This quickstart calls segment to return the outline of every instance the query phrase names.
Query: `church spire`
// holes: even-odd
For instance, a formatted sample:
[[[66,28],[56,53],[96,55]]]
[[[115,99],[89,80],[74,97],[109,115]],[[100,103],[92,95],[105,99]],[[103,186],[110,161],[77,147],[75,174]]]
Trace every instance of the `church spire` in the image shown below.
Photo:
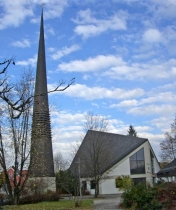
[[[48,100],[47,87],[46,64],[45,51],[44,32],[43,11],[42,7],[41,17],[40,32],[38,52],[37,67],[36,72],[35,91],[34,95],[33,116],[32,123],[31,146],[31,159],[29,171],[30,177],[54,177],[54,172],[53,153],[52,146],[51,131],[50,118]]]

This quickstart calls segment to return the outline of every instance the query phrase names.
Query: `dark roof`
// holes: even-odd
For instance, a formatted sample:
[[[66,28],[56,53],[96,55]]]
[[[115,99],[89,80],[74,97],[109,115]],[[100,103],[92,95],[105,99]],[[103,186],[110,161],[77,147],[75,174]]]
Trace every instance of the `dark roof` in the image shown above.
[[[162,169],[157,173],[157,177],[159,177],[157,178],[162,177],[175,176],[176,174],[176,157],[175,159]]]
[[[93,135],[97,135],[99,139],[101,139],[106,142],[106,152],[108,152],[108,160],[106,164],[104,166],[101,172],[102,173],[103,173],[109,169],[114,165],[117,163],[141,145],[148,140],[144,138],[135,137],[131,136],[117,134],[104,132],[98,131],[89,130],[84,138],[82,143],[74,158],[70,167],[71,172],[76,175],[76,172],[78,175],[78,163],[77,165],[78,160],[82,161],[87,153],[87,157],[89,157],[87,149],[87,145],[91,145],[91,138]]]

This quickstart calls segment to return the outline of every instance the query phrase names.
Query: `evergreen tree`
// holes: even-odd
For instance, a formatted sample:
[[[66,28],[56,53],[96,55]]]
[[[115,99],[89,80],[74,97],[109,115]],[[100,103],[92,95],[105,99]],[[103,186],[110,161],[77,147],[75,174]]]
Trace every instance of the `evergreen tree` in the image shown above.
[[[138,137],[137,134],[137,133],[133,126],[131,124],[129,127],[129,130],[127,130],[127,135],[131,136]]]

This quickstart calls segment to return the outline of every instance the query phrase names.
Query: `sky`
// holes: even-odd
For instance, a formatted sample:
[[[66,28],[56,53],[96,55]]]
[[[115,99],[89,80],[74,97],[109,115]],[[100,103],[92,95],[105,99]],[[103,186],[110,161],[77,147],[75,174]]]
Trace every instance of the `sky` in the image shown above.
[[[52,106],[51,113],[53,148],[54,153],[61,152],[66,159],[79,140],[83,131],[82,127],[85,121],[85,114],[90,111],[96,115],[104,116],[108,121],[108,132],[126,135],[129,125],[133,125],[139,137],[148,138],[159,161],[160,142],[164,140],[164,133],[170,130],[170,126],[174,119],[176,112],[176,14],[176,0],[66,0],[0,0],[0,61],[14,56],[16,65],[9,68],[9,72],[13,78],[18,78],[23,69],[32,68],[35,75],[38,47],[41,7],[44,2],[44,21],[48,90],[52,90],[63,80],[68,82],[75,77],[75,83],[65,91],[49,94],[49,101]]]

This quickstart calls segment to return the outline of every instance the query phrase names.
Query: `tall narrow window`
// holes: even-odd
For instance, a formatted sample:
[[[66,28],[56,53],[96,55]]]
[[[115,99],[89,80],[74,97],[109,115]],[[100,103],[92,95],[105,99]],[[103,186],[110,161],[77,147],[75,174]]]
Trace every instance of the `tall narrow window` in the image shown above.
[[[90,181],[91,189],[95,189],[95,181],[93,180]]]
[[[133,155],[130,158],[130,168],[131,174],[145,174],[145,165],[144,152],[144,148],[141,149]]]

